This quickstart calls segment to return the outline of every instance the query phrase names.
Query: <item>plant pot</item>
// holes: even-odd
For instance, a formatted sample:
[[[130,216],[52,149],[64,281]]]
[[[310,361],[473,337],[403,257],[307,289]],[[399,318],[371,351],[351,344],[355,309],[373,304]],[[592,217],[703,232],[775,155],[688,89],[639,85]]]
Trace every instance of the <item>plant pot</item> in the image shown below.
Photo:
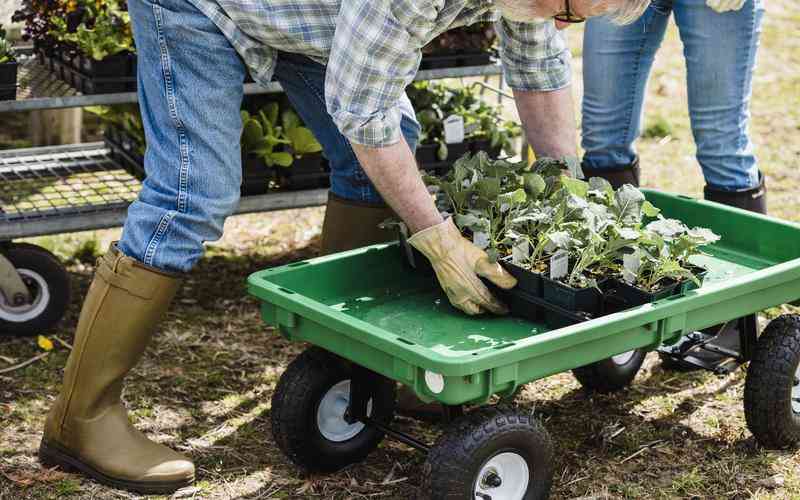
[[[321,153],[315,153],[295,159],[291,166],[286,168],[276,167],[280,181],[281,186],[291,190],[297,190],[330,187],[330,174],[327,160],[323,157]]]
[[[674,295],[680,292],[680,282],[671,281],[654,291],[648,291],[619,279],[609,279],[607,288],[605,289],[606,303],[606,309],[610,312],[616,312],[627,309],[654,302]]]
[[[594,287],[580,288],[575,288],[563,283],[543,275],[542,278],[542,297],[544,300],[571,312],[584,312],[596,317],[601,315],[604,311],[604,304],[603,295],[601,291]],[[606,280],[598,283],[601,288],[606,284]]]
[[[17,61],[5,62],[7,63],[0,64],[0,87],[16,87],[17,83],[18,67],[19,66]]]
[[[529,295],[536,297],[542,297],[542,281],[543,275],[537,272],[528,270],[512,263],[510,258],[500,259],[500,263],[506,271],[517,279],[517,284],[515,288],[524,292]]]
[[[263,194],[269,191],[269,187],[274,175],[272,169],[266,166],[263,160],[257,156],[244,154],[242,158],[242,182],[240,191],[242,196],[249,196]]]
[[[699,285],[691,280],[687,279],[681,282],[680,291],[680,295],[693,290],[697,289],[701,287],[707,275],[708,270],[702,267],[691,264],[688,264],[686,267],[693,272],[700,282]]]
[[[99,61],[83,55],[80,58],[80,71],[90,78],[121,78],[134,76],[131,70],[131,55],[127,52],[122,52],[107,57]]]

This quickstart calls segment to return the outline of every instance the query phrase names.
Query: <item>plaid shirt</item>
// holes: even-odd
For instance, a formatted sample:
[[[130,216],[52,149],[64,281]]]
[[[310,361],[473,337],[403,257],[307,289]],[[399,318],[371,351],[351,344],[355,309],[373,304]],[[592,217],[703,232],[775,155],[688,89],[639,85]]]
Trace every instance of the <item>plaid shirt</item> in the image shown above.
[[[562,88],[569,84],[571,75],[569,53],[564,40],[551,21],[538,24],[516,23],[499,18],[490,0],[189,0],[215,23],[243,58],[258,82],[270,81],[274,70],[278,51],[303,54],[327,66],[325,88],[326,106],[339,130],[354,143],[375,147],[391,145],[401,140],[400,114],[396,104],[418,69],[422,47],[447,29],[493,20],[501,42],[500,52],[506,81],[513,89],[546,91]]]

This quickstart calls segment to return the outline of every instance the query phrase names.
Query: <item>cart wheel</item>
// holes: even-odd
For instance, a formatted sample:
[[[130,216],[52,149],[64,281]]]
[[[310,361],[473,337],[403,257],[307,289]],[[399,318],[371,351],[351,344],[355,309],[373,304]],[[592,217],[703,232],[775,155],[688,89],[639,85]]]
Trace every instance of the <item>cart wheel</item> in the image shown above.
[[[762,446],[779,449],[798,446],[800,442],[800,315],[783,315],[770,322],[759,339],[754,357],[748,368],[745,384],[744,401],[745,416],[749,428],[755,437]]]
[[[20,243],[11,245],[3,251],[3,255],[12,263],[30,290],[32,302],[19,306],[11,305],[0,292],[0,334],[21,335],[32,335],[40,333],[56,324],[64,315],[69,304],[70,294],[70,281],[68,273],[55,256],[45,249],[31,244]]]
[[[548,499],[553,477],[553,449],[550,436],[541,424],[526,410],[492,407],[479,409],[456,421],[452,427],[441,436],[428,455],[423,472],[420,494],[421,499],[529,500]]]
[[[647,352],[642,350],[632,350],[595,363],[571,370],[574,376],[584,388],[602,393],[609,393],[618,391],[630,385],[644,362]]]
[[[312,472],[334,472],[350,464],[361,461],[378,446],[384,434],[359,422],[350,424],[344,417],[349,402],[352,368],[349,362],[318,347],[311,347],[291,362],[279,381],[272,399],[271,421],[273,436],[280,450],[296,464]],[[376,389],[368,403],[368,416],[387,425],[393,417],[396,395],[395,382],[381,377],[375,385]]]

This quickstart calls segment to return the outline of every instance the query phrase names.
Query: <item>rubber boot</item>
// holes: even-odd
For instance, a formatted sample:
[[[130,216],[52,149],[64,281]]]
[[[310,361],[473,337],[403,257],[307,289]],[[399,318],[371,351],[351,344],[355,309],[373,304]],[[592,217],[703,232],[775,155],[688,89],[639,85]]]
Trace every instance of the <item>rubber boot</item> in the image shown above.
[[[704,189],[704,196],[707,200],[750,211],[763,214],[767,214],[767,190],[763,174],[759,171],[759,183],[757,187],[736,191],[725,191],[706,185]],[[707,334],[717,336],[708,345],[724,348],[732,351],[741,352],[740,321],[734,320],[726,323],[712,326],[702,331]],[[700,349],[692,353],[692,356],[712,365],[718,365],[730,359],[726,356],[710,351]],[[691,371],[699,368],[684,363],[667,361],[664,365],[669,368]],[[750,324],[757,325],[757,321],[754,314]]]
[[[140,359],[152,336],[155,326],[167,309],[179,285],[177,278],[141,264],[113,248],[99,260],[96,274],[83,305],[71,354],[67,362],[62,389],[48,415],[39,452],[40,462],[48,467],[57,466],[69,471],[79,471],[103,484],[145,494],[165,494],[194,482],[195,469],[191,461],[167,447],[149,440],[131,425],[121,399],[123,379]]]
[[[396,240],[398,235],[393,231],[381,229],[377,226],[382,222],[396,216],[388,206],[380,206],[347,200],[330,193],[329,195],[322,233],[322,254],[327,255],[375,244]],[[398,398],[397,409],[400,414],[422,418],[434,418],[442,414],[442,407],[438,403],[428,404],[421,402],[412,391],[403,385],[398,392]]]
[[[321,249],[322,255],[327,255],[381,243],[397,240],[397,235],[393,230],[382,229],[378,226],[386,220],[395,217],[394,213],[387,205],[377,205],[343,199],[329,192],[325,218],[323,224]]]
[[[592,177],[598,177],[606,179],[612,186],[615,190],[626,184],[630,184],[636,187],[640,186],[640,173],[639,158],[637,157],[631,164],[609,168],[594,168],[582,165],[584,177],[587,180]]]

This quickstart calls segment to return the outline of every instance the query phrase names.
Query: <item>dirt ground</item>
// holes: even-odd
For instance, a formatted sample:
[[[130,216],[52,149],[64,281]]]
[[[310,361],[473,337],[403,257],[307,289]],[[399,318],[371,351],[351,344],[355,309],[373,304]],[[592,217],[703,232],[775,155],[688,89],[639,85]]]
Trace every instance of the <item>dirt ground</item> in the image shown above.
[[[199,481],[179,495],[186,498],[379,498],[405,499],[414,497],[424,459],[407,447],[388,440],[363,463],[329,476],[308,476],[287,462],[274,445],[269,426],[270,398],[282,370],[304,347],[287,342],[261,323],[256,302],[245,294],[244,279],[252,271],[316,255],[323,210],[318,208],[237,217],[228,221],[224,240],[208,245],[208,253],[181,291],[143,361],[129,377],[125,398],[135,424],[152,438],[186,452],[197,464]],[[552,434],[558,451],[553,499],[595,498],[800,499],[800,453],[770,451],[759,448],[747,430],[741,406],[745,369],[724,377],[701,373],[679,374],[664,370],[652,354],[631,388],[608,397],[586,393],[568,373],[526,385],[517,402],[536,411]],[[120,233],[115,230],[35,239],[67,261],[75,287],[69,313],[54,333],[55,347],[46,358],[0,377],[0,499],[91,498],[135,498],[130,494],[100,486],[78,476],[40,468],[35,456],[45,415],[59,386],[68,351],[55,337],[70,344],[82,299],[92,275],[94,256]],[[769,179],[769,210],[776,216],[800,222],[800,168],[800,37],[800,7],[792,0],[769,1],[755,85],[752,131],[762,168]],[[649,89],[646,122],[653,137],[639,141],[646,185],[697,196],[703,188],[687,118],[684,72],[676,30],[673,26],[659,56]],[[0,369],[43,352],[32,338],[0,338]],[[398,417],[397,426],[432,439],[440,428]],[[576,57],[576,72],[580,70],[579,30],[570,33]],[[765,318],[783,312],[771,309]]]

